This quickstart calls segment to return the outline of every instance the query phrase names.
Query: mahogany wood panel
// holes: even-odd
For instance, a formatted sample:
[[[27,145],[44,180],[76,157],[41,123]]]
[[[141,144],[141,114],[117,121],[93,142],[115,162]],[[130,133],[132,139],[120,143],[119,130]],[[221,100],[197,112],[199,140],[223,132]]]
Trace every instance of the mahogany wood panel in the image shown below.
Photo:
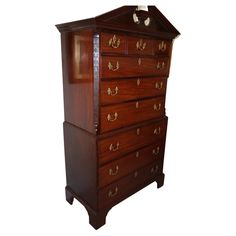
[[[140,100],[133,102],[129,102],[122,104],[113,105],[105,106],[100,108],[100,131],[101,133],[113,130],[119,128],[138,123],[139,122],[164,116],[165,112],[165,97],[158,97],[152,99]]]
[[[65,120],[70,123],[74,124],[80,127],[93,133],[95,132],[94,127],[94,115],[93,98],[94,94],[93,85],[93,78],[92,61],[93,61],[91,57],[93,45],[92,40],[92,34],[91,30],[78,33],[61,33],[62,53],[63,79],[64,103],[64,108]],[[80,47],[80,55],[77,55],[75,49],[78,50]]]
[[[155,76],[153,75],[162,76],[168,76],[169,70],[169,61],[168,57],[149,58],[147,57],[120,57],[102,56],[101,59],[101,78],[108,78],[125,77],[148,76]]]
[[[167,125],[167,117],[163,118],[164,119],[157,120],[152,123],[148,125],[141,125],[136,128],[132,128],[126,131],[121,131],[116,134],[112,134],[112,135],[102,139],[99,139],[97,145],[98,149],[99,161],[100,164],[103,164],[116,158],[145,146],[146,145],[151,144],[157,141],[162,138],[165,138],[166,131]]]
[[[167,78],[160,77],[150,78],[143,78],[139,77],[141,78],[129,79],[121,79],[101,81],[101,85],[100,90],[101,91],[100,98],[101,104],[103,105],[122,102],[132,100],[136,100],[149,97],[154,97],[156,96],[165,95],[167,82]]]
[[[99,169],[99,187],[102,187],[128,174],[136,170],[137,169],[163,157],[164,153],[164,141],[165,140],[161,139],[159,141],[155,142],[155,144],[149,146],[138,150],[137,151],[123,157],[116,161],[110,163],[100,168]]]
[[[100,190],[98,196],[98,207],[101,208],[108,206],[115,203],[115,202],[120,200],[124,194],[131,192],[138,186],[144,182],[156,179],[158,174],[162,173],[162,161],[156,161],[151,164],[143,168],[139,169],[135,171],[129,175],[116,182],[113,183]]]
[[[85,131],[84,131],[77,127],[66,122],[64,122],[64,135],[65,151],[65,155],[67,187],[69,187],[81,197],[86,202],[94,209],[98,208],[97,207],[96,189],[97,179],[97,174],[96,141],[96,137]],[[83,176],[83,178],[80,177]]]

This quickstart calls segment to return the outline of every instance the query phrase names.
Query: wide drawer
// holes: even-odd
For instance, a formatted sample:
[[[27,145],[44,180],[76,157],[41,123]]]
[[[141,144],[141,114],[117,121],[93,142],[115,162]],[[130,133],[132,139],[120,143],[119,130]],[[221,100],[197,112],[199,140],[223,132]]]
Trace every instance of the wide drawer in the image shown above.
[[[98,144],[99,164],[103,164],[115,159],[115,158],[123,156],[123,155],[136,150],[145,146],[156,142],[160,139],[165,138],[166,131],[167,125],[167,117],[163,118],[163,119],[155,121],[153,123],[146,125],[141,125],[136,127],[138,128],[133,128],[126,131],[119,132],[115,134],[109,135],[108,137],[98,140]]]
[[[169,58],[167,57],[148,58],[146,57],[120,57],[102,56],[101,59],[101,77],[104,78],[128,77],[143,76],[157,75],[158,76],[168,76],[169,70]]]
[[[138,123],[139,122],[157,118],[165,115],[165,97],[157,97],[157,98],[142,100],[120,104],[101,107],[100,110],[100,131],[101,133],[109,131],[115,129]]]
[[[162,173],[163,165],[163,160],[159,161],[156,161],[149,165],[143,168],[137,170],[133,172],[129,175],[116,182],[111,184],[104,188],[99,191],[98,198],[99,198],[98,202],[99,208],[102,208],[107,206],[116,204],[117,203],[125,198],[129,195],[136,191],[141,187],[145,187],[143,185],[151,182],[156,180],[158,175]]]
[[[99,168],[99,187],[103,187],[108,184],[109,184],[118,179],[134,171],[139,168],[148,164],[156,160],[163,158],[164,154],[164,145],[165,141],[164,138],[147,147],[140,149],[117,160],[105,165],[104,166]]]
[[[128,36],[117,33],[106,33],[102,32],[101,35],[101,53],[115,53],[119,54],[140,55],[163,55],[170,56],[171,50],[171,41],[169,40],[160,40],[152,38],[149,38],[137,36]]]
[[[107,104],[117,103],[125,101],[141,99],[141,98],[158,96],[163,95],[165,95],[166,89],[167,78],[160,77],[158,78],[144,78],[128,79],[110,80],[102,81],[101,84],[101,94],[100,99],[102,105]]]

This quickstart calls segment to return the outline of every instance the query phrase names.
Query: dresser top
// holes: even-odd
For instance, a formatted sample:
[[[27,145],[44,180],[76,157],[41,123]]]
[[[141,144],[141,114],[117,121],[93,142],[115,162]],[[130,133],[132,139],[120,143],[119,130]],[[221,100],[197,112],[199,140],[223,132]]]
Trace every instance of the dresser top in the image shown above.
[[[56,26],[60,32],[73,32],[82,30],[87,29],[91,29],[95,31],[104,30],[114,30],[139,34],[163,38],[173,39],[180,34],[178,31],[167,19],[155,6],[148,6],[148,11],[140,10],[136,10],[139,8],[136,6],[124,6],[93,18],[61,24],[56,25]]]

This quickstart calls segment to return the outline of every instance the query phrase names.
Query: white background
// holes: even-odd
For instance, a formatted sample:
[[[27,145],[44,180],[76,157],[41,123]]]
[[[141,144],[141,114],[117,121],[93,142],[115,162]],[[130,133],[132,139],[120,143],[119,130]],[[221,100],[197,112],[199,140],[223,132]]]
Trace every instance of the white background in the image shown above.
[[[115,207],[108,213],[106,225],[96,231],[89,225],[87,213],[81,204],[75,201],[72,207],[64,199],[65,176],[62,122],[64,118],[63,111],[62,79],[60,45],[60,35],[54,25],[60,23],[96,16],[123,5],[142,4],[134,1],[109,1],[105,2],[88,0],[29,1],[25,0],[17,1],[8,0],[0,3],[0,158],[0,235],[88,235],[160,235],[164,236],[177,235],[185,236],[214,235],[236,235],[236,194],[235,190],[236,126],[235,84],[236,53],[235,12],[234,1],[207,1],[203,0],[195,1],[180,0],[176,1],[145,1],[145,4],[156,5],[181,33],[174,44],[171,72],[168,84],[167,103],[167,114],[169,118],[165,165],[164,170],[166,174],[165,186],[157,191],[155,182],[146,188]]]

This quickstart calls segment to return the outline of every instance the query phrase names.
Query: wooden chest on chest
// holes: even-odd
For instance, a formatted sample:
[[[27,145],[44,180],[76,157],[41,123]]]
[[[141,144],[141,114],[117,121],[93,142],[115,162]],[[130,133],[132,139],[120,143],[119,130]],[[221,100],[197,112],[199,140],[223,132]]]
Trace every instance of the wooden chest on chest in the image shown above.
[[[106,215],[113,206],[153,182],[157,182],[158,187],[162,187],[164,180],[163,166],[167,124],[167,118],[165,112],[165,100],[167,83],[170,67],[173,39],[180,34],[160,12],[155,6],[149,6],[147,12],[136,6],[125,6],[94,18],[57,25],[58,29],[61,33],[63,72],[64,106],[65,113],[64,132],[66,172],[67,185],[66,190],[66,199],[71,205],[74,197],[83,204],[88,211],[90,223],[96,229],[105,224]]]

